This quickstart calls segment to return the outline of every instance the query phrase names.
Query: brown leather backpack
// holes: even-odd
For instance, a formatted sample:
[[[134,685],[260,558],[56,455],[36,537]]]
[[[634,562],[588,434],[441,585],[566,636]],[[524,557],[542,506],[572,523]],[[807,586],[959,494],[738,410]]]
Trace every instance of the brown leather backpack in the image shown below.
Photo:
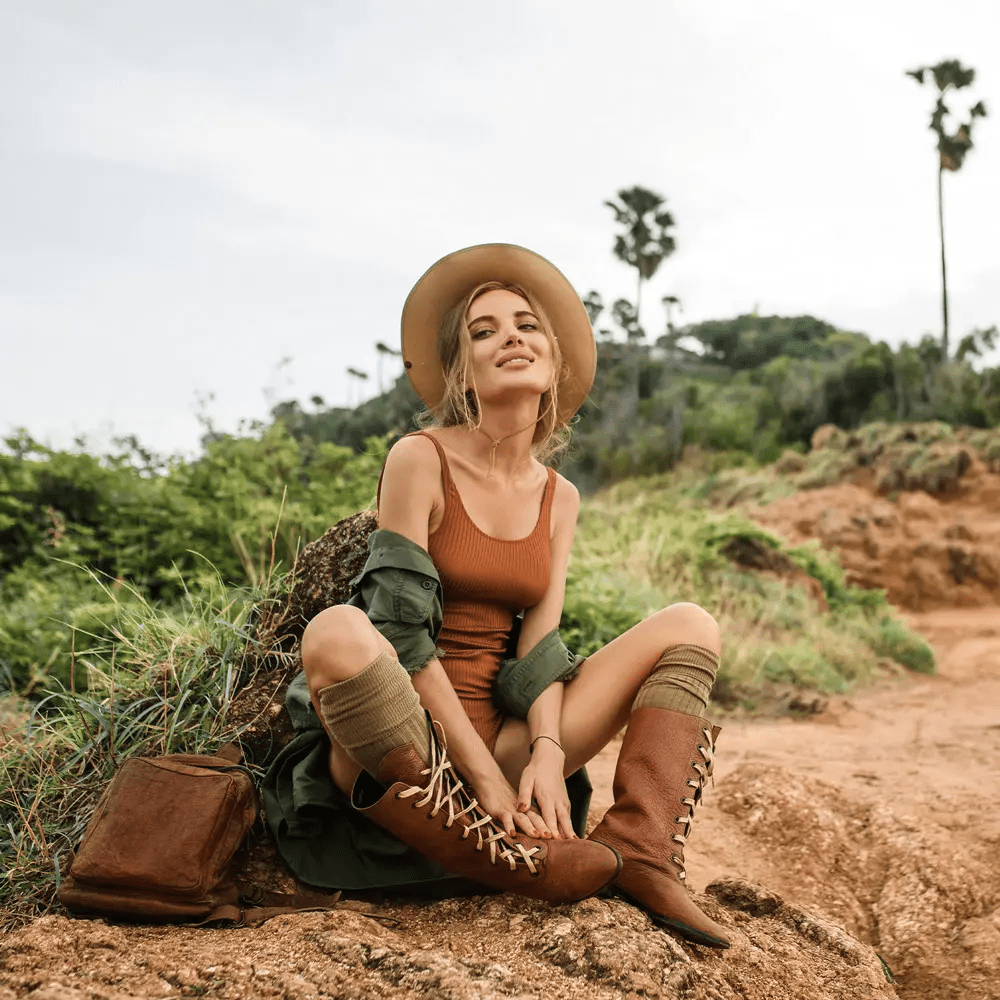
[[[327,905],[338,897],[304,893],[294,895],[266,894],[270,908],[244,911],[232,869],[234,856],[258,814],[253,778],[233,750],[229,756],[175,754],[152,758],[131,758],[125,761],[100,799],[57,897],[66,908],[77,913],[150,921],[206,922],[220,920],[257,922],[280,912]]]

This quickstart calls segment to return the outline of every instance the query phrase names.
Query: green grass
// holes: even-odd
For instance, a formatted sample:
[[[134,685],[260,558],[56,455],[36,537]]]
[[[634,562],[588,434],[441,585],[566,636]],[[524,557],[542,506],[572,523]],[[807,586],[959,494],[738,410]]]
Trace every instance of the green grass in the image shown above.
[[[719,706],[762,710],[791,686],[829,693],[844,693],[876,679],[891,659],[913,669],[931,672],[935,668],[931,650],[894,612],[882,593],[849,586],[835,557],[812,544],[791,548],[736,510],[713,510],[705,501],[705,483],[681,470],[673,483],[665,476],[627,482],[583,502],[568,580],[563,629],[566,644],[587,655],[654,610],[678,601],[695,601],[715,615],[723,631],[724,653],[714,697]],[[782,553],[821,584],[829,609],[824,611],[806,589],[735,566],[720,551],[733,538],[755,539]]]
[[[234,734],[226,722],[233,694],[255,668],[255,643],[246,624],[258,595],[248,591],[228,592],[219,585],[202,594],[188,594],[178,607],[168,610],[152,606],[128,588],[104,588],[113,609],[110,640],[75,630],[69,685],[50,674],[43,679],[46,689],[33,703],[6,696],[3,709],[13,724],[0,726],[9,732],[0,745],[0,930],[46,911],[52,904],[70,854],[82,834],[98,795],[122,760],[130,756],[178,752],[211,752]],[[9,669],[0,686],[14,687]]]

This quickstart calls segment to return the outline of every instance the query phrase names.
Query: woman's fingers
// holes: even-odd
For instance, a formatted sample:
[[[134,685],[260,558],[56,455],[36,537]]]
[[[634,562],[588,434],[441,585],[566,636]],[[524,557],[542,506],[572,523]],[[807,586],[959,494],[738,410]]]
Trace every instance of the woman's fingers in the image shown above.
[[[517,809],[522,813],[526,812],[530,809],[534,790],[534,779],[527,767],[522,773],[519,785]]]
[[[577,839],[569,809],[566,805],[560,803],[557,807],[558,821],[558,828],[563,836],[569,839]]]
[[[560,838],[559,823],[555,806],[551,801],[547,801],[541,804],[541,810],[542,818],[554,837]]]
[[[533,837],[539,837],[541,833],[532,820],[534,814],[529,812],[517,812],[512,815],[513,822],[522,832]],[[509,833],[511,832],[510,828],[506,827]]]

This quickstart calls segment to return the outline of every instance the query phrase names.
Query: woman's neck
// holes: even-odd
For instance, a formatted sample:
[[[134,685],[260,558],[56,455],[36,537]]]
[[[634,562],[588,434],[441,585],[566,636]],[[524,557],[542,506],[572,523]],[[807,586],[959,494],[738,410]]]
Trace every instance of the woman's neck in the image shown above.
[[[495,410],[485,409],[478,427],[473,434],[471,443],[477,458],[481,459],[487,470],[487,476],[509,478],[531,459],[533,440],[538,417],[536,400],[532,400],[528,406]]]

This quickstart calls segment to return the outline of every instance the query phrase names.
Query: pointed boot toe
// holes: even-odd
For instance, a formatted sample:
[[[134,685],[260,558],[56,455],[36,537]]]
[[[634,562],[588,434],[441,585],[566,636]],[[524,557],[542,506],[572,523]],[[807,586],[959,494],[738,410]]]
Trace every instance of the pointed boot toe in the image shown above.
[[[694,808],[701,799],[705,782],[712,776],[717,728],[702,718],[655,707],[646,707],[633,710],[620,753],[613,782],[614,804],[588,838],[616,849],[623,859],[623,869],[614,881],[614,890],[647,912],[656,923],[673,930],[692,942],[716,948],[731,947],[725,928],[700,911],[685,884],[684,846],[691,829]]]
[[[688,940],[709,947],[727,949],[731,944],[725,928],[707,916],[695,903],[690,892],[680,880],[637,861],[626,861],[622,872],[616,881],[615,888],[621,895],[645,911],[655,923],[675,931]]]

